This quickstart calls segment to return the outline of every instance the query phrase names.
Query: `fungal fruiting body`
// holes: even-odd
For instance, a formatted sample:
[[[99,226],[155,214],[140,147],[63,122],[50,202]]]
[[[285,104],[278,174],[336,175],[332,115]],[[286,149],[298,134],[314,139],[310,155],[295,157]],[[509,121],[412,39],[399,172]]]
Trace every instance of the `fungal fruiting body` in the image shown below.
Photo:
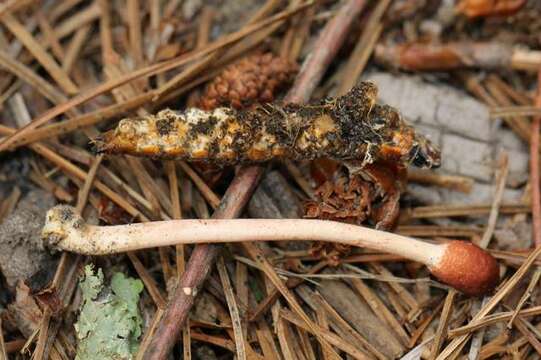
[[[166,159],[183,159],[191,161],[204,161],[220,165],[268,161],[275,158],[287,158],[295,160],[306,160],[325,157],[343,161],[355,161],[362,165],[382,160],[425,167],[439,167],[439,151],[425,138],[416,134],[413,128],[405,123],[397,111],[390,106],[376,104],[377,88],[373,83],[363,83],[342,97],[324,99],[317,103],[305,105],[273,103],[260,105],[250,110],[239,110],[224,108],[207,111],[194,108],[179,112],[167,109],[150,116],[122,119],[116,129],[106,132],[93,141],[98,152],[144,156]]]
[[[405,258],[425,264],[436,277],[446,283],[469,295],[481,295],[493,289],[499,280],[499,270],[495,259],[487,252],[473,244],[461,241],[451,241],[439,244],[434,244],[391,233],[339,222],[323,220],[288,219],[179,220],[161,221],[113,226],[97,226],[86,224],[71,206],[59,205],[48,211],[42,234],[44,241],[50,245],[63,250],[90,255],[104,255],[148,248],[181,244],[259,241],[288,241],[305,240],[324,241],[368,248],[399,255]]]

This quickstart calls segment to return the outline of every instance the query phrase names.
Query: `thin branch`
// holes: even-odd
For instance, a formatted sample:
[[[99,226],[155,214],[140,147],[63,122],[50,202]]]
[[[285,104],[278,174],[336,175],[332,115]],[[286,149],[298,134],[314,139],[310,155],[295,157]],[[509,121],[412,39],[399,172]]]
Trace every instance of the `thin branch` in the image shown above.
[[[530,155],[530,178],[531,186],[532,208],[532,222],[533,242],[535,247],[541,247],[541,211],[540,168],[540,158],[539,151],[541,123],[541,115],[533,119],[531,128]],[[541,107],[541,70],[539,70],[538,77],[538,93],[535,102],[536,107]]]

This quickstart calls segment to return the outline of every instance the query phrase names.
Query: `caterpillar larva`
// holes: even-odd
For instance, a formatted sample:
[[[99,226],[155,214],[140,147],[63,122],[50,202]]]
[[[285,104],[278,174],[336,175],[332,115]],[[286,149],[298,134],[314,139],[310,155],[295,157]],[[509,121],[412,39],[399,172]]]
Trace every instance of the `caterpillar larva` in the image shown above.
[[[167,109],[150,116],[122,119],[116,129],[105,133],[94,140],[96,151],[115,154],[127,154],[167,159],[185,159],[191,161],[206,161],[221,165],[248,162],[262,162],[277,158],[287,158],[298,160],[326,157],[338,160],[357,161],[364,165],[379,160],[413,164],[420,167],[438,167],[440,161],[439,152],[427,139],[415,133],[414,129],[405,123],[396,110],[390,106],[376,104],[377,89],[374,84],[366,82],[359,85],[343,96],[325,99],[317,103],[305,105],[273,103],[260,105],[254,109],[242,110],[218,108],[212,111],[194,109],[178,112]]]

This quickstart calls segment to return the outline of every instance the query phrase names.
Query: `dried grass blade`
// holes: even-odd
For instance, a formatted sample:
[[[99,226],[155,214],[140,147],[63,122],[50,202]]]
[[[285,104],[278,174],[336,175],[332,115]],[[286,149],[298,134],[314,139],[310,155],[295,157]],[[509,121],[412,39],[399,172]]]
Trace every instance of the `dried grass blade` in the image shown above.
[[[49,125],[41,127],[31,131],[14,144],[15,148],[21,146],[56,136],[65,135],[77,130],[92,126],[133,110],[139,107],[152,98],[153,92],[151,91],[140,95],[123,102],[105,107],[92,112],[75,117]]]
[[[496,223],[498,218],[500,206],[505,188],[508,172],[509,174],[509,161],[507,153],[503,152],[500,157],[500,164],[497,176],[496,177],[496,188],[490,213],[488,223],[482,238],[478,245],[483,248],[487,247],[494,233],[496,227]]]
[[[64,1],[57,3],[54,4],[54,8],[53,6],[49,12],[48,10],[48,18],[51,23],[56,23],[56,21],[66,13],[72,9],[77,5],[83,1],[84,0],[64,0]]]
[[[526,290],[520,299],[517,305],[514,310],[512,315],[507,325],[507,328],[511,328],[515,320],[519,315],[521,310],[523,306],[527,300],[532,294],[536,285],[537,285],[541,276],[541,268],[537,267],[530,281]]]
[[[167,161],[165,165],[169,183],[170,193],[172,208],[172,214],[174,219],[182,219],[182,211],[180,201],[179,186],[175,162],[171,161]],[[189,323],[187,322],[182,330],[183,348],[183,353],[184,359],[191,360],[191,339],[190,332],[191,332]],[[179,281],[185,270],[185,252],[184,245],[177,245],[175,249],[176,258],[177,278]]]
[[[7,14],[11,12],[14,12],[20,9],[29,5],[36,0],[7,0],[2,4],[0,4],[0,18]]]
[[[155,304],[158,308],[163,309],[166,307],[167,302],[165,298],[162,294],[157,285],[155,281],[146,269],[134,252],[128,252],[127,254],[135,269],[137,273],[143,282]]]
[[[538,356],[541,355],[541,342],[533,332],[529,329],[528,324],[523,318],[519,316],[519,317],[516,318],[515,325],[518,330],[519,330],[529,343],[535,350],[537,352]]]
[[[139,0],[127,0],[127,16],[129,36],[131,55],[137,67],[143,63],[142,36],[140,7]]]
[[[510,106],[506,107],[494,107],[490,109],[490,117],[493,118],[509,117],[524,116],[541,116],[541,108],[534,106]]]
[[[4,360],[8,360],[7,353],[6,345],[4,339],[3,328],[2,324],[2,320],[0,317],[0,359]]]
[[[354,346],[332,332],[321,327],[317,326],[318,332],[332,345],[352,356],[353,358],[362,360],[369,359],[364,353],[360,351]],[[297,316],[289,310],[285,309],[280,309],[280,315],[281,317],[302,329],[311,333],[315,335],[312,329],[311,329]]]
[[[464,326],[449,330],[448,336],[451,338],[462,335],[466,334],[475,330],[501,322],[509,320],[513,316],[514,312],[509,311],[495,314],[487,316],[481,321],[477,322],[473,324],[464,325]],[[532,316],[536,316],[541,314],[541,306],[535,306],[530,308],[521,310],[517,313],[523,317]]]
[[[280,349],[285,359],[290,360],[299,360],[296,355],[295,348],[291,343],[292,339],[291,330],[283,318],[279,318],[275,325],[275,329],[278,339],[280,345]]]
[[[62,68],[66,74],[70,74],[74,65],[79,57],[81,50],[89,34],[91,29],[91,25],[86,25],[77,30],[67,48],[64,56],[62,62]]]
[[[497,76],[491,74],[485,82],[486,86],[498,105],[503,106],[509,106],[513,105],[513,103],[502,88],[501,82]],[[510,128],[518,135],[523,139],[529,142],[532,130],[529,124],[525,121],[517,117],[512,118],[504,117],[503,119]]]
[[[229,278],[223,257],[219,257],[217,264],[217,267],[229,310],[234,334],[237,359],[246,360],[245,338],[244,338],[240,314],[233,290],[231,282]]]
[[[224,338],[219,336],[215,336],[209,335],[199,332],[193,332],[191,334],[193,340],[199,341],[217,346],[228,350],[234,353],[235,351],[235,345],[233,341]]]
[[[235,261],[235,282],[236,296],[239,302],[242,306],[240,310],[243,327],[242,326],[244,339],[248,337],[248,325],[246,320],[247,316],[247,312],[249,301],[249,293],[250,291],[248,285],[249,277],[248,270],[247,266],[239,261]]]
[[[181,168],[188,176],[193,182],[201,193],[202,195],[212,208],[215,209],[220,205],[220,199],[197,173],[184,161],[180,161],[179,164]]]
[[[62,39],[76,31],[82,27],[88,25],[92,22],[99,18],[101,11],[98,1],[93,1],[91,5],[71,16],[56,26],[55,26],[54,30],[57,38]]]
[[[46,191],[51,193],[59,200],[66,203],[71,203],[73,200],[73,196],[69,193],[63,188],[55,183],[55,182],[38,171],[34,169],[29,174],[29,179],[42,188]]]
[[[47,147],[41,144],[33,144],[31,147],[35,152],[53,163],[67,173],[83,181],[87,177],[87,173],[62,157]],[[94,186],[106,196],[134,217],[144,219],[144,215],[139,212],[135,207],[128,202],[121,196],[99,181],[95,181]],[[6,135],[15,133],[15,130],[0,124],[0,134]]]
[[[428,327],[432,322],[443,307],[444,305],[444,301],[441,301],[434,309],[429,315],[424,318],[418,326],[412,333],[409,345],[409,347],[413,347],[425,332]]]
[[[397,282],[388,282],[389,286],[397,293],[402,300],[411,310],[415,310],[419,308],[419,304],[417,301],[406,288]],[[375,271],[387,277],[395,277],[386,267],[381,264],[375,262],[370,265]]]
[[[163,316],[164,310],[160,308],[157,308],[153,315],[149,325],[141,341],[138,351],[136,355],[135,360],[142,360],[148,346],[153,336],[159,322],[162,316]]]
[[[441,346],[447,335],[448,326],[453,310],[453,305],[455,297],[457,293],[455,289],[451,289],[448,293],[444,303],[439,322],[434,339],[430,354],[429,359],[435,359],[439,351]]]
[[[304,311],[296,299],[282,281],[272,266],[266,258],[261,250],[257,246],[256,244],[250,243],[242,243],[243,248],[249,253],[253,260],[255,260],[261,268],[265,274],[284,297],[297,315],[302,319],[313,332],[320,342],[323,348],[329,349],[329,353],[333,353],[334,359],[339,359],[339,357],[330,346],[326,340],[322,338],[317,330],[317,326],[308,316]]]
[[[56,104],[60,104],[68,100],[66,97],[52,85],[29,68],[20,62],[14,59],[4,51],[0,50],[0,67],[2,67],[33,87],[40,93],[52,102]],[[31,125],[31,123],[23,127],[25,128]]]
[[[402,209],[410,212],[406,213],[407,218],[416,219],[434,218],[443,217],[452,217],[477,216],[489,214],[491,210],[491,205],[479,204],[464,205],[444,204],[443,205],[421,206],[410,209]],[[501,204],[499,210],[500,214],[514,214],[529,213],[531,210],[531,206],[526,204]]]
[[[422,184],[433,185],[451,189],[465,193],[470,193],[474,184],[473,178],[469,177],[454,175],[439,174],[429,170],[413,169],[408,169],[408,181],[414,182]]]
[[[103,155],[101,154],[96,156],[88,172],[87,178],[85,180],[83,187],[79,190],[76,208],[77,212],[82,214],[85,206],[88,199],[88,196],[95,178],[98,169],[103,159]]]
[[[65,92],[70,95],[78,93],[79,89],[50,55],[45,50],[40,44],[32,35],[15,17],[10,14],[5,14],[2,19],[2,23],[21,41],[27,49],[46,70],[50,75]]]
[[[268,325],[265,320],[261,320],[257,322],[257,326],[256,330],[255,330],[259,345],[263,354],[263,359],[276,360],[280,360],[281,358],[279,352],[275,343],[274,338]]]
[[[37,20],[46,42],[44,45],[46,47],[50,47],[52,52],[57,59],[60,60],[64,57],[64,50],[57,37],[49,21],[43,12],[44,11],[39,11],[36,16]]]
[[[399,339],[404,346],[407,346],[410,340],[408,335],[400,323],[390,311],[382,300],[365,284],[363,280],[357,278],[353,278],[349,280],[353,286],[365,300],[375,314],[383,320],[383,322],[388,324],[390,329]]]
[[[13,211],[20,198],[22,193],[18,186],[15,186],[8,197],[1,202],[0,207],[0,223]]]

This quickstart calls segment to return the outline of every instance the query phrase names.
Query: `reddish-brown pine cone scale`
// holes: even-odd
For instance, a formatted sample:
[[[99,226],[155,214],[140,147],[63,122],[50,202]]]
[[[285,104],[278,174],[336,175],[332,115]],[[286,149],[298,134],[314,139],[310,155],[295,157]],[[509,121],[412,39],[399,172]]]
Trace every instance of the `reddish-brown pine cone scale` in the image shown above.
[[[286,85],[292,80],[297,68],[297,66],[282,58],[269,53],[264,54],[257,54],[244,58],[228,67],[209,84],[208,84],[200,102],[199,107],[206,110],[210,110],[220,106],[233,107],[239,109],[255,103],[273,102],[275,93]]]

